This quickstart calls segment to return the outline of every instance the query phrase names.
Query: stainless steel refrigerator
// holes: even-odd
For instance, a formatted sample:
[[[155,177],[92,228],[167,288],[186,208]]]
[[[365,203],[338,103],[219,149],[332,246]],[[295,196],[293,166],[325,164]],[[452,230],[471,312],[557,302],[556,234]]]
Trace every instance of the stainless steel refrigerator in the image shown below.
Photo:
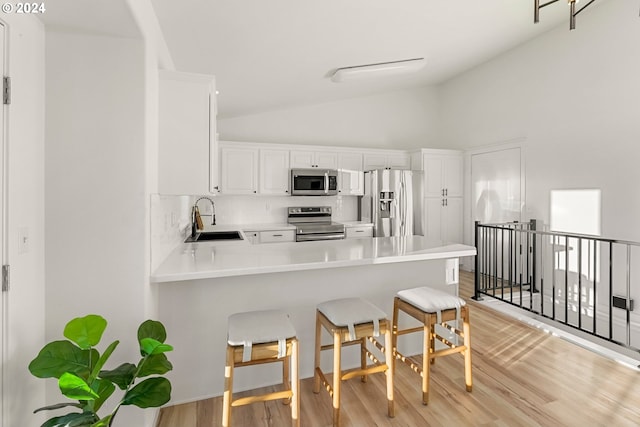
[[[374,237],[419,235],[423,234],[422,225],[423,173],[418,171],[381,169],[364,172],[364,195],[360,200],[360,217],[362,221],[372,222],[374,226]]]

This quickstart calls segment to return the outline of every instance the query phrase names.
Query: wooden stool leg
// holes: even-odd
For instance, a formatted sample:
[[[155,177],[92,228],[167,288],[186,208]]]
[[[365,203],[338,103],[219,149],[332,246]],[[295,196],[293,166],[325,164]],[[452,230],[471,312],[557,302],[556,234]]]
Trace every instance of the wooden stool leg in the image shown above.
[[[318,394],[320,390],[320,385],[321,381],[319,373],[320,365],[321,341],[321,330],[320,315],[318,311],[316,311],[316,319],[315,342],[314,370],[314,380],[313,393]]]
[[[387,388],[388,410],[388,417],[395,417],[394,398],[394,375],[395,361],[394,352],[392,344],[392,332],[390,328],[387,328],[385,335],[385,362],[387,365],[387,370],[385,371]]]
[[[290,361],[288,356],[285,356],[282,360],[283,368],[282,372],[283,382],[284,389],[289,390],[291,390],[291,385],[289,376],[290,368]],[[291,398],[286,398],[282,400],[282,402],[285,406],[291,402]]]
[[[334,332],[333,337],[333,348],[334,357],[333,364],[333,397],[332,401],[333,405],[333,426],[338,427],[340,424],[340,397],[341,375],[341,336],[340,332]]]
[[[233,380],[234,358],[234,350],[231,346],[227,346],[224,387],[223,404],[222,427],[229,427],[231,420],[231,409],[233,389]]]
[[[393,309],[392,326],[392,352],[394,360],[393,367],[395,374],[395,359],[397,350],[398,340],[398,334],[399,328],[398,324],[399,310],[398,303],[399,305],[399,298],[395,296],[394,301]]]
[[[298,339],[292,340],[291,361],[292,368],[291,379],[291,388],[293,395],[291,399],[291,405],[292,427],[300,427],[300,404],[299,381],[299,358]]]
[[[463,323],[464,345],[466,349],[464,353],[465,369],[465,376],[466,390],[471,393],[472,389],[472,374],[471,351],[470,322],[468,308],[465,307],[463,318]]]
[[[430,374],[431,356],[431,352],[433,340],[433,326],[430,317],[428,317],[428,320],[424,326],[423,353],[423,360],[422,383],[422,393],[423,395],[422,400],[424,405],[427,405],[429,396],[428,397]]]
[[[368,338],[364,337],[360,340],[360,351],[361,365],[361,369],[366,369],[367,365],[367,349],[366,345],[367,339]],[[365,374],[361,376],[361,382],[366,383],[369,376]]]

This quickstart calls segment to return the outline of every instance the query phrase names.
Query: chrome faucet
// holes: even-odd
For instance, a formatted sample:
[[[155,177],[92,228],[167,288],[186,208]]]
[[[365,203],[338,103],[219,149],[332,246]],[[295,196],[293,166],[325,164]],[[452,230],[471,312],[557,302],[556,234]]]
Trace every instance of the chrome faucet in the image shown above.
[[[194,237],[197,231],[196,211],[198,207],[198,203],[202,200],[208,200],[211,204],[212,209],[211,214],[212,219],[211,221],[211,225],[216,225],[215,208],[215,203],[211,198],[207,197],[200,197],[196,201],[192,207],[192,237]],[[206,215],[200,215],[203,216],[208,216]]]

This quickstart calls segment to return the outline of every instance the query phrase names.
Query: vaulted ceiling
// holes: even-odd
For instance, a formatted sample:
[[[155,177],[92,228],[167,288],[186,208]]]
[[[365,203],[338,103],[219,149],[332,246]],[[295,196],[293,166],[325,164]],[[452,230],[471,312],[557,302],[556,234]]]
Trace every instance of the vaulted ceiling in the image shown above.
[[[399,1],[381,0],[151,0],[171,55],[177,70],[215,75],[217,80],[219,117],[229,117],[302,105],[314,104],[419,86],[439,84],[559,25],[568,26],[568,8],[563,0],[541,10],[541,23],[533,24],[533,0],[403,0]],[[135,32],[135,24],[126,11],[125,0],[99,0],[88,2],[73,0],[55,0],[43,20],[50,27],[76,27],[83,32],[94,27],[94,32],[130,36]],[[336,68],[392,61],[420,57],[427,58],[427,65],[415,74],[340,83],[333,83],[328,76]],[[69,13],[81,17],[72,25]],[[89,9],[79,13],[78,8]]]

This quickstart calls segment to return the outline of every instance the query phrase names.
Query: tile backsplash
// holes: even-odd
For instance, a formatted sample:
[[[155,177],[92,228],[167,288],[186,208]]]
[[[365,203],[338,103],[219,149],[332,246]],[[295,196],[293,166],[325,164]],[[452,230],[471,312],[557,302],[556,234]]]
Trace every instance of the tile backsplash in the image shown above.
[[[291,206],[328,206],[332,207],[333,220],[338,222],[358,220],[358,196],[258,196],[227,195],[211,197],[215,204],[217,225],[270,224],[282,224],[287,222],[287,208]],[[151,268],[153,272],[176,246],[183,242],[185,235],[185,230],[190,227],[190,217],[191,207],[200,196],[173,196],[153,194],[151,198]],[[210,222],[211,205],[205,201],[201,201],[198,207],[205,223]]]

